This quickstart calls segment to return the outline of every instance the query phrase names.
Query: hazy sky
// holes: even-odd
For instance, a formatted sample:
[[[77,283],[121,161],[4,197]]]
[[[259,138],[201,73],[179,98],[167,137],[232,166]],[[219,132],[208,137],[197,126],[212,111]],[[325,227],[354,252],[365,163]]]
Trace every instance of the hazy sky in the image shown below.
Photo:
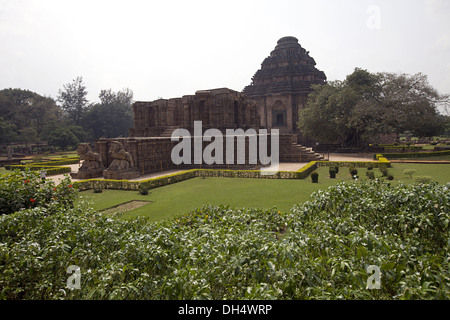
[[[210,1],[186,0],[182,1],[116,0],[0,0],[0,88],[22,88],[56,98],[58,90],[78,76],[83,76],[91,102],[96,102],[101,89],[120,90],[127,87],[133,90],[135,100],[145,101],[194,94],[196,90],[226,87],[239,91],[251,82],[251,78],[274,48],[278,39],[284,36],[294,36],[316,61],[318,68],[326,73],[328,80],[342,80],[358,66],[372,72],[384,71],[414,74],[420,72],[428,75],[430,83],[442,93],[450,93],[450,0],[342,0]]]

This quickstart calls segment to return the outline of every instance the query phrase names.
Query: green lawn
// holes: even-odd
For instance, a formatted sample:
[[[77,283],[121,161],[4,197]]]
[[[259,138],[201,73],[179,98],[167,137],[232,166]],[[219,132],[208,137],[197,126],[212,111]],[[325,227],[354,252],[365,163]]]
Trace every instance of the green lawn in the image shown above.
[[[148,196],[143,196],[134,191],[103,190],[103,192],[95,194],[92,190],[81,192],[81,196],[91,198],[94,204],[94,209],[101,210],[132,200],[141,200],[152,201],[148,205],[126,212],[123,218],[129,218],[137,216],[145,216],[153,221],[180,216],[206,204],[218,205],[224,204],[234,208],[254,208],[269,209],[275,207],[281,211],[289,211],[294,204],[307,201],[313,191],[333,185],[337,180],[324,179],[317,184],[312,184],[310,179],[300,180],[295,180],[227,178],[196,178],[150,190]]]
[[[339,180],[352,181],[348,169],[343,167],[335,179],[329,179],[328,174],[328,168],[317,168],[319,175],[319,184],[312,184],[310,179],[296,180],[225,178],[196,178],[151,190],[145,197],[134,191],[103,190],[102,193],[95,194],[92,190],[81,192],[82,197],[91,199],[95,210],[103,210],[133,200],[139,200],[152,201],[148,205],[126,212],[123,217],[128,218],[139,216],[146,216],[152,221],[174,218],[180,216],[206,204],[218,205],[227,204],[234,208],[254,208],[269,209],[275,207],[281,211],[289,211],[294,204],[307,201],[315,190],[323,189],[336,184]],[[437,182],[443,184],[450,182],[450,164],[393,164],[389,170],[393,174],[395,179],[392,183],[414,183],[414,180],[403,174],[404,169],[416,169],[414,176],[430,176]],[[366,178],[366,169],[358,169],[359,178]],[[374,169],[375,176],[381,176],[379,169]]]
[[[421,157],[410,159],[400,159],[398,160],[413,161],[450,161],[450,155],[444,155],[444,156],[426,157]],[[393,158],[392,160],[394,160]]]

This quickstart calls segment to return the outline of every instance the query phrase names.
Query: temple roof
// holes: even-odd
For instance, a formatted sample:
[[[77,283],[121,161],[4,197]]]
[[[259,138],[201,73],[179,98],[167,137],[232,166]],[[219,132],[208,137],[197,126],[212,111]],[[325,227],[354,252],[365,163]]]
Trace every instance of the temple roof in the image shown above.
[[[243,93],[253,97],[266,95],[276,93],[288,93],[292,94],[307,93],[311,91],[311,85],[325,83],[326,77],[324,73],[315,67],[316,63],[306,50],[298,43],[298,39],[294,37],[288,36],[278,40],[277,45],[270,55],[263,62],[260,69],[255,73],[252,79],[252,83],[244,88]]]

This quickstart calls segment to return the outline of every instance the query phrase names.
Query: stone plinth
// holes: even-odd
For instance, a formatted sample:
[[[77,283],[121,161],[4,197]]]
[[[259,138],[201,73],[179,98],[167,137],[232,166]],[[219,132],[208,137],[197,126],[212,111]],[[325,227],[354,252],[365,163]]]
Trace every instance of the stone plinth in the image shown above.
[[[75,173],[70,173],[70,176],[75,179],[89,179],[101,177],[103,176],[103,173],[104,169],[100,168],[100,169],[85,171],[79,171]]]
[[[108,169],[103,171],[103,176],[105,179],[118,180],[128,180],[137,178],[140,176],[140,172],[135,168],[130,168],[128,169],[122,170],[118,170]]]

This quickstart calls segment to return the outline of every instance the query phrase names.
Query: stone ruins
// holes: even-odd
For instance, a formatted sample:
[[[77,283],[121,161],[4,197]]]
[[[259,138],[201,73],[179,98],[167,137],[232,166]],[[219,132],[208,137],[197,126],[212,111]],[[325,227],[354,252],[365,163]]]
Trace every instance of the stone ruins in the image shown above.
[[[96,149],[100,156],[103,167],[109,169],[103,171],[103,176],[118,179],[125,179],[127,174],[120,176],[118,168],[112,176],[108,174],[110,166],[118,160],[110,151],[114,144],[118,143],[130,155],[133,165],[124,171],[132,172],[132,176],[170,169],[193,168],[228,168],[232,169],[243,168],[250,169],[256,167],[247,162],[243,165],[215,165],[209,166],[205,164],[175,165],[171,160],[171,151],[178,142],[170,140],[174,129],[183,128],[192,133],[194,121],[202,121],[203,131],[212,128],[218,129],[225,134],[225,129],[267,129],[270,134],[270,129],[278,129],[280,134],[279,140],[280,162],[307,162],[320,159],[319,155],[313,153],[301,145],[306,143],[299,127],[297,127],[298,111],[306,106],[307,96],[312,90],[311,85],[326,83],[325,73],[316,69],[314,60],[304,48],[300,45],[295,37],[283,37],[277,42],[277,46],[263,62],[260,69],[254,75],[251,83],[240,92],[225,88],[198,91],[193,95],[186,95],[180,98],[164,99],[148,102],[135,102],[133,106],[134,116],[134,127],[130,129],[130,138],[101,139],[96,142]],[[204,147],[210,143],[204,142]]]

